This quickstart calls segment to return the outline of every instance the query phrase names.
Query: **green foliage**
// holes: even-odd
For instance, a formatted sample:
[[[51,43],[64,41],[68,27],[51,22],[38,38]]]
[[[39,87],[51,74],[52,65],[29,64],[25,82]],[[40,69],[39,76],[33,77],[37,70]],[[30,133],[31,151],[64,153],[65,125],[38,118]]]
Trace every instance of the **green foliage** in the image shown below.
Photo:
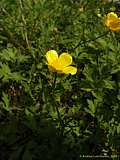
[[[119,31],[113,32],[108,30],[104,24],[103,16],[112,10],[120,14],[115,10],[115,6],[113,2],[108,3],[103,0],[98,1],[96,0],[48,0],[0,0],[0,11],[1,15],[0,24],[0,160],[52,160],[61,160],[63,159],[76,160],[85,155],[111,156],[111,159],[115,159],[114,156],[120,155],[120,67],[120,44]],[[73,64],[78,68],[77,75],[57,75],[49,71],[46,63],[45,54],[50,49],[55,49],[58,53],[67,52],[71,54],[73,58]]]

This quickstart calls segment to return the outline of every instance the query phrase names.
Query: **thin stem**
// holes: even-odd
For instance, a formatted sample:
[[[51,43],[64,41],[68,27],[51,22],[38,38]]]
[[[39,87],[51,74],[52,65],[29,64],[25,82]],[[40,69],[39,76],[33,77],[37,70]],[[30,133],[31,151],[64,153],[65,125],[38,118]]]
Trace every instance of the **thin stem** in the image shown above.
[[[109,31],[108,31],[103,34],[93,39],[88,40],[84,41],[79,41],[77,45],[73,48],[73,50],[77,49],[79,46],[85,43],[92,42],[90,41],[95,41],[95,40],[100,38],[103,37],[109,33]]]
[[[27,29],[26,27],[27,23],[25,19],[24,14],[23,15],[24,11],[22,1],[23,0],[19,0],[20,8],[22,20],[24,26],[23,31],[23,32],[25,39],[28,49],[30,49],[30,46],[28,38]]]
[[[54,80],[52,86],[53,93],[52,91],[53,94],[55,90],[56,85],[55,87],[56,83],[57,75],[55,72]]]
[[[61,134],[62,136],[63,132],[64,125],[60,114],[59,109],[55,101],[55,98],[53,102],[54,103],[57,114],[58,118],[61,128]],[[54,79],[52,87],[52,95],[54,96],[55,89],[56,85],[57,74],[55,73]]]

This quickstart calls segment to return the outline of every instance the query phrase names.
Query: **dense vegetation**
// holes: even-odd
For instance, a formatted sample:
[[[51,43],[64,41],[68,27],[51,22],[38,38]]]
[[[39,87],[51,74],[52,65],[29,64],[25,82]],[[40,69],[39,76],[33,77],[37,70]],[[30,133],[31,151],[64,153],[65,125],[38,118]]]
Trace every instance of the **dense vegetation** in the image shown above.
[[[71,160],[88,159],[83,156],[93,156],[92,160],[96,159],[95,155],[100,159],[104,158],[116,160],[120,154],[120,42],[120,31],[112,31],[107,28],[104,23],[104,17],[108,12],[115,11],[119,16],[119,9],[113,2],[109,3],[104,0],[1,0],[0,3],[0,160],[62,160],[67,159]],[[77,74],[73,75],[62,74],[55,74],[49,71],[45,56],[47,51],[52,49],[56,50],[60,55],[63,52],[67,52],[72,55],[74,64],[77,68]]]

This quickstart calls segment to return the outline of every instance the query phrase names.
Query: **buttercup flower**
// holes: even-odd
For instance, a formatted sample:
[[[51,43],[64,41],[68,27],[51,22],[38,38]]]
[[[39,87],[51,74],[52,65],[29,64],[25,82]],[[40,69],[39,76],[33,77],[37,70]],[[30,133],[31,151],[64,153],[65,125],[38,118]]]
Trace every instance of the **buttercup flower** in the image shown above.
[[[72,75],[76,74],[77,70],[77,68],[69,65],[73,64],[72,63],[72,57],[71,55],[67,53],[62,53],[59,57],[56,51],[55,50],[51,50],[46,53],[46,57],[48,64],[47,62],[49,70],[53,72],[68,74],[72,74]]]
[[[111,13],[108,13],[105,19],[105,23],[107,27],[108,27],[112,30],[115,31],[120,30],[120,18],[117,16],[118,15],[113,12],[109,12]]]

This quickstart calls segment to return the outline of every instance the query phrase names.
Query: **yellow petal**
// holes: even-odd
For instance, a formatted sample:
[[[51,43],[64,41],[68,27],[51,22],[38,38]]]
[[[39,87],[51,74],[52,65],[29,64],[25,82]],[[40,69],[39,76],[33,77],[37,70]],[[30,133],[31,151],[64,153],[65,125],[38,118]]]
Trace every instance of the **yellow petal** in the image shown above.
[[[66,53],[63,53],[59,56],[58,61],[59,59],[59,64],[61,67],[62,68],[69,66],[72,62],[72,56],[70,54]]]
[[[113,13],[115,12],[111,12],[109,13],[108,13],[105,19],[105,23],[107,27],[108,26],[109,27],[111,22],[116,21],[118,18],[117,14]]]
[[[118,18],[116,21],[110,22],[110,29],[114,31],[119,30],[120,30],[120,20]]]
[[[46,58],[48,62],[49,65],[51,65],[54,61],[58,59],[58,55],[56,51],[55,50],[51,50],[46,53]]]
[[[67,66],[69,67],[65,67],[63,70],[63,73],[68,74],[69,74],[69,73],[73,75],[76,74],[77,70],[77,68],[72,66]]]
[[[117,14],[113,13],[115,12],[111,12],[107,14],[107,18],[111,20],[113,19],[113,20],[117,18],[118,18]]]
[[[54,61],[53,62],[51,65],[54,69],[55,67],[55,70],[62,70],[63,68],[61,64],[59,63],[59,59],[58,59]]]

